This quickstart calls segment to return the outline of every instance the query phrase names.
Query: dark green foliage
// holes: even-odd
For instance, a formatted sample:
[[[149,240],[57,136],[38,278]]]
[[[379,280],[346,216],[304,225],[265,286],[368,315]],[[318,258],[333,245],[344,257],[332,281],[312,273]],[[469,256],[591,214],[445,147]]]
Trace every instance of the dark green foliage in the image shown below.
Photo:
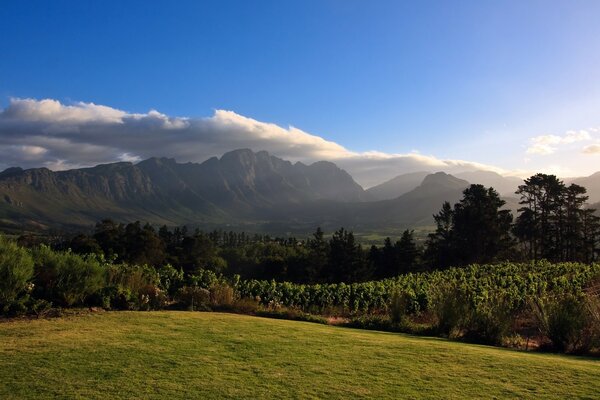
[[[295,309],[283,308],[275,310],[263,309],[255,311],[255,315],[263,317],[281,319],[310,322],[324,324],[328,323],[327,319],[321,316],[309,314],[299,310]]]
[[[92,255],[86,256],[78,255],[69,251],[65,252],[55,252],[45,245],[33,250],[36,276],[34,281],[38,295],[44,298],[65,306],[80,304],[90,295],[101,289],[104,283],[106,270],[98,258]]]
[[[434,216],[437,225],[436,232],[430,235],[427,244],[427,257],[432,267],[441,267],[466,265],[472,263],[488,263],[509,258],[509,251],[513,244],[510,234],[512,216],[510,211],[500,209],[505,203],[493,188],[488,189],[481,185],[472,185],[463,192],[463,197],[452,209],[449,203],[444,204],[440,213]]]
[[[329,281],[355,282],[367,278],[369,269],[368,263],[364,253],[360,245],[355,240],[353,233],[342,228],[335,232],[329,242],[329,253],[327,269],[326,273],[329,277]]]
[[[467,341],[493,345],[500,345],[505,337],[509,334],[514,322],[516,310],[512,309],[510,304],[505,298],[504,294],[498,292],[490,294],[488,297],[476,304],[470,304],[464,326],[464,331],[463,336]]]
[[[597,298],[580,294],[570,294],[559,296],[543,296],[533,299],[531,304],[541,332],[549,338],[554,349],[563,352],[585,352],[596,346],[600,345],[600,305]]]
[[[11,241],[0,235],[0,312],[9,308],[13,302],[24,296],[29,286],[34,270],[34,266],[33,261],[28,251]]]
[[[146,265],[113,264],[106,267],[106,276],[105,285],[96,297],[95,303],[107,309],[126,310],[137,310],[160,309],[166,305],[167,301],[167,292],[161,285],[161,278],[160,271]]]
[[[444,282],[432,290],[432,308],[436,321],[437,332],[446,336],[458,335],[463,328],[470,309],[470,301],[465,289],[459,287],[453,282]]]
[[[172,296],[177,290],[183,286],[184,282],[184,275],[183,270],[174,268],[171,264],[166,264],[160,266],[155,269],[158,275],[158,284],[161,290],[168,292],[167,293]]]
[[[375,246],[371,247],[368,258],[375,268],[374,274],[378,278],[387,278],[410,272],[417,270],[420,264],[421,251],[417,246],[414,237],[414,231],[409,230],[405,230],[402,234],[401,238],[393,245],[391,238],[385,238],[383,247],[379,248]]]
[[[600,235],[600,221],[592,209],[585,208],[585,204],[588,198],[585,188],[575,184],[567,186],[554,175],[537,174],[527,179],[517,192],[521,197],[520,202],[522,206],[519,210],[520,214],[517,219],[513,230],[529,259],[536,260],[544,258],[553,261],[564,261],[569,260],[590,262],[597,259],[598,253],[598,242]]]

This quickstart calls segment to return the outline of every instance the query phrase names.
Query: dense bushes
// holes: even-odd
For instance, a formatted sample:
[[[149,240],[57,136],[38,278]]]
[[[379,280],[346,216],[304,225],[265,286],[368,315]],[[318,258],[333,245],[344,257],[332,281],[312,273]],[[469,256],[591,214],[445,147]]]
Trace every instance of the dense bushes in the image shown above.
[[[532,302],[532,307],[541,332],[547,336],[555,350],[566,352],[579,352],[584,353],[593,348],[600,346],[600,300],[596,297],[582,294],[578,296],[570,295],[552,297],[548,296],[541,297]]]
[[[29,286],[34,270],[33,260],[26,250],[18,246],[14,243],[1,236],[0,237],[0,312],[7,312],[13,303],[21,297]]]
[[[105,278],[105,270],[97,256],[92,255],[84,256],[75,254],[69,251],[65,252],[57,252],[44,245],[33,250],[36,276],[34,282],[36,286],[36,293],[40,297],[67,307],[82,303],[86,298],[102,288]]]

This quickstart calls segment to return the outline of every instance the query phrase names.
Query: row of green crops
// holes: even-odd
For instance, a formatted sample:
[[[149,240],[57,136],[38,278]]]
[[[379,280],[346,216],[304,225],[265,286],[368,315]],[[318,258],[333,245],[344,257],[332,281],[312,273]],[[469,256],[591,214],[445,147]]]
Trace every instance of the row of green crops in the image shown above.
[[[430,309],[432,302],[441,289],[451,287],[460,291],[475,304],[492,300],[501,295],[506,305],[512,309],[518,309],[524,306],[533,298],[547,294],[556,295],[581,293],[593,278],[600,275],[600,264],[561,263],[557,264],[542,261],[535,263],[507,263],[492,265],[476,265],[433,272],[409,274],[386,280],[349,284],[324,284],[306,285],[272,281],[246,280],[236,281],[234,285],[240,296],[258,299],[262,304],[279,304],[289,307],[297,307],[307,311],[324,310],[329,308],[342,309],[346,312],[371,312],[385,309],[394,293],[399,292],[406,296],[408,311],[416,313]]]

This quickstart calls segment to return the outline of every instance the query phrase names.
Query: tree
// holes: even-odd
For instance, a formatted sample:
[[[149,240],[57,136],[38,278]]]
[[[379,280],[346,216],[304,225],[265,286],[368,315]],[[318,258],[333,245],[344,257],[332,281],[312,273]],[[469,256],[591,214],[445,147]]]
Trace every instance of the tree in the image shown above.
[[[574,184],[567,186],[554,175],[537,174],[527,179],[522,186],[515,192],[521,196],[520,201],[521,206],[513,231],[515,235],[526,249],[530,259],[537,260],[544,258],[555,262],[584,260],[590,257],[589,249],[590,244],[586,242],[586,237],[594,236],[589,229],[593,229],[593,215],[584,209],[588,197],[584,187]]]
[[[581,230],[582,242],[580,258],[581,261],[588,263],[594,262],[598,260],[599,245],[600,239],[600,217],[595,215],[596,210],[588,208],[582,211]]]
[[[370,278],[367,261],[360,245],[356,243],[355,238],[352,232],[348,232],[343,227],[339,230],[335,232],[329,242],[329,258],[328,273],[330,277],[330,281],[345,282],[354,282]]]
[[[308,254],[308,258],[305,269],[305,278],[308,283],[312,283],[320,281],[324,277],[326,268],[328,261],[329,246],[324,237],[324,233],[320,227],[318,227],[312,238],[307,241]]]
[[[454,264],[455,260],[453,259],[452,242],[453,212],[452,207],[449,202],[444,202],[439,213],[433,216],[436,225],[436,229],[434,233],[429,234],[426,244],[425,258],[429,266],[433,268],[444,268]]]
[[[512,215],[509,210],[501,210],[505,203],[493,188],[486,188],[482,185],[472,185],[463,192],[463,198],[454,207],[452,220],[453,224],[453,256],[460,264],[483,263],[488,263],[507,256],[507,250],[511,248],[513,244],[510,234]]]
[[[397,241],[394,247],[398,263],[396,274],[399,274],[408,272],[415,267],[420,253],[414,239],[414,230],[405,230],[402,235],[399,241]]]
[[[448,202],[444,203],[440,212],[434,216],[437,227],[435,232],[429,235],[427,243],[426,258],[432,267],[443,267],[463,265],[474,263],[488,263],[506,257],[513,244],[510,234],[512,215],[510,211],[500,209],[505,203],[493,188],[486,188],[481,185],[472,185],[463,192],[463,197],[452,209]]]

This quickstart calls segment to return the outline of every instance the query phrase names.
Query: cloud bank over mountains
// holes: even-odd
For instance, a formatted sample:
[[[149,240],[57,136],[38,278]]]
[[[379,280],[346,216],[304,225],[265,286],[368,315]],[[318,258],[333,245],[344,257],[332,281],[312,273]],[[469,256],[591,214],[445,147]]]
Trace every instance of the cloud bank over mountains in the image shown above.
[[[10,166],[33,167],[43,166],[56,170],[73,168],[117,161],[135,161],[155,156],[173,157],[180,162],[200,162],[234,149],[249,148],[255,151],[265,150],[276,156],[294,161],[311,162],[322,160],[330,160],[347,170],[362,186],[369,187],[402,173],[441,170],[452,173],[475,170],[489,170],[502,173],[507,171],[489,165],[459,160],[444,160],[416,153],[394,154],[379,152],[354,152],[337,143],[292,127],[287,128],[242,116],[232,111],[216,110],[213,116],[204,118],[171,117],[154,110],[144,114],[131,113],[106,106],[82,102],[66,105],[56,100],[11,99],[10,104],[0,112],[0,170]]]

